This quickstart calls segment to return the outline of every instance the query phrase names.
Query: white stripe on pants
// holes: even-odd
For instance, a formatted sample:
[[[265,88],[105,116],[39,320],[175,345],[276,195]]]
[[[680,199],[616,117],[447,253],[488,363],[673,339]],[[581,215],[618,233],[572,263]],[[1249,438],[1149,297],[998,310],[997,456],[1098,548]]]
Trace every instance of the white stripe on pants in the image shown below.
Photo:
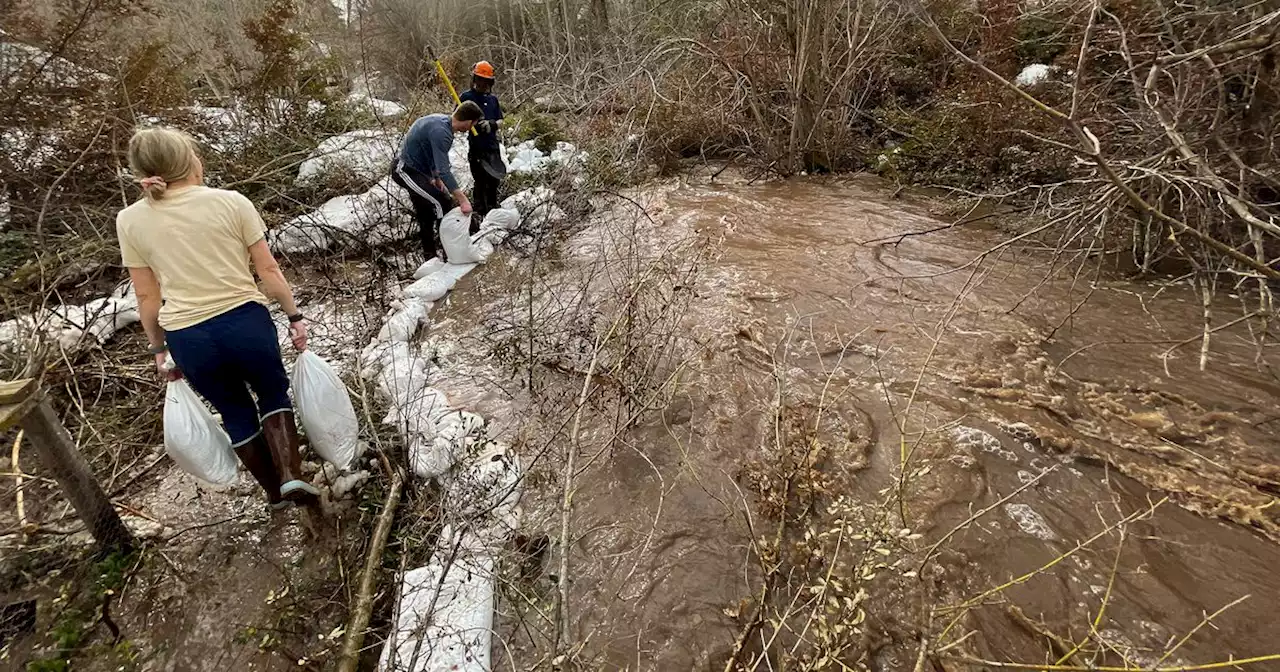
[[[430,193],[415,181],[404,169],[404,161],[398,160],[396,166],[396,171],[404,181],[406,186],[412,190],[418,195],[432,203],[438,218],[443,219],[444,213],[441,205],[437,199],[433,197]]]

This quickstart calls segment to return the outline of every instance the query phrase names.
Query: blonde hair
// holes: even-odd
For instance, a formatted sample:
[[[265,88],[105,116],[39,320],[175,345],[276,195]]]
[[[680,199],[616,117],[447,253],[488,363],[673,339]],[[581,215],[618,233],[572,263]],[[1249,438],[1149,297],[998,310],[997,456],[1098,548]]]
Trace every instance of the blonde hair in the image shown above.
[[[162,127],[137,130],[128,144],[127,159],[134,177],[142,186],[144,194],[148,199],[155,200],[162,198],[169,184],[182,180],[192,175],[197,169],[197,146],[193,138],[178,130]]]

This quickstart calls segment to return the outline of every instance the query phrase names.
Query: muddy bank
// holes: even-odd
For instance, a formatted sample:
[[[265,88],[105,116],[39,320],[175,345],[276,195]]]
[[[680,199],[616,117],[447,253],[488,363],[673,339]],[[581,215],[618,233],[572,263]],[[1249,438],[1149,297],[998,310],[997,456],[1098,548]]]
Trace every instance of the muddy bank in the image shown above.
[[[939,668],[964,669],[963,657],[1001,661],[1147,665],[1212,661],[1270,654],[1280,632],[1264,611],[1280,594],[1265,569],[1280,560],[1272,501],[1275,434],[1275,350],[1254,348],[1244,325],[1215,333],[1207,371],[1198,367],[1199,302],[1187,286],[1134,283],[1058,267],[1045,251],[1001,246],[1000,233],[973,227],[895,241],[902,233],[939,227],[928,202],[892,198],[881,184],[864,180],[812,180],[760,185],[681,184],[646,194],[644,218],[616,202],[550,259],[500,261],[467,278],[431,330],[452,365],[436,385],[495,419],[528,461],[527,533],[551,541],[542,570],[504,577],[502,665],[543,659],[560,629],[584,665],[639,669],[723,668],[726,660],[846,664],[887,671],[912,667],[926,639],[926,659]],[[696,274],[669,273],[665,312],[632,311],[662,343],[661,353],[620,350],[654,364],[636,423],[618,422],[631,392],[622,357],[592,369],[589,355],[624,290],[653,267],[676,268],[688,260]],[[565,458],[575,444],[568,585],[570,628],[555,626]],[[593,379],[575,443],[565,431],[588,372]],[[1248,594],[1248,598],[1175,647],[1205,616]],[[540,330],[521,329],[551,304],[558,319]]]

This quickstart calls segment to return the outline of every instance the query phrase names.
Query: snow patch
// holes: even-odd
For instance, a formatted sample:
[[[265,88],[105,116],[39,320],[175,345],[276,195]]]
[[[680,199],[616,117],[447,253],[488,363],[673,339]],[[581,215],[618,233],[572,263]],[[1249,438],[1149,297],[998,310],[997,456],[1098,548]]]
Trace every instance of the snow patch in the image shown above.
[[[1043,64],[1032,64],[1025,67],[1015,78],[1015,84],[1021,88],[1026,88],[1038,85],[1046,81],[1056,72],[1060,70],[1059,66]]]
[[[296,183],[301,184],[336,170],[347,170],[364,179],[373,180],[389,173],[393,160],[399,153],[400,135],[394,132],[372,129],[361,129],[325,139],[300,166]]]
[[[405,192],[388,177],[382,179],[366,192],[360,194],[339,196],[328,201],[315,211],[293,218],[269,233],[268,238],[273,249],[280,253],[297,254],[338,247],[355,242],[371,245],[379,245],[402,240],[415,230],[411,204]]]
[[[538,150],[534,141],[527,141],[516,145],[504,147],[504,158],[510,172],[521,173],[535,172],[553,165],[559,164],[569,168],[578,168],[586,161],[587,154],[568,142],[558,142],[556,148],[549,155]]]
[[[32,336],[43,336],[57,342],[63,349],[72,350],[90,342],[101,344],[107,342],[117,331],[140,320],[136,296],[130,283],[124,283],[108,296],[93,300],[81,306],[58,306],[34,315],[24,315],[0,323],[0,349],[16,349]]]
[[[347,97],[348,104],[354,108],[369,111],[376,117],[380,119],[396,119],[406,114],[407,108],[398,102],[377,98],[362,92],[354,92]]]

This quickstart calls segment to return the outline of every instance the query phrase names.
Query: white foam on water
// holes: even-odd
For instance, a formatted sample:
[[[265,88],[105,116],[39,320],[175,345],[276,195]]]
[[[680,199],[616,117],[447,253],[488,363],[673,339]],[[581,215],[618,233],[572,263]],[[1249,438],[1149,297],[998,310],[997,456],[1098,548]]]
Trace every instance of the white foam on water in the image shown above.
[[[1010,503],[1003,506],[1008,517],[1015,522],[1022,531],[1037,538],[1047,541],[1053,541],[1059,538],[1044,517],[1028,505],[1019,503]]]

